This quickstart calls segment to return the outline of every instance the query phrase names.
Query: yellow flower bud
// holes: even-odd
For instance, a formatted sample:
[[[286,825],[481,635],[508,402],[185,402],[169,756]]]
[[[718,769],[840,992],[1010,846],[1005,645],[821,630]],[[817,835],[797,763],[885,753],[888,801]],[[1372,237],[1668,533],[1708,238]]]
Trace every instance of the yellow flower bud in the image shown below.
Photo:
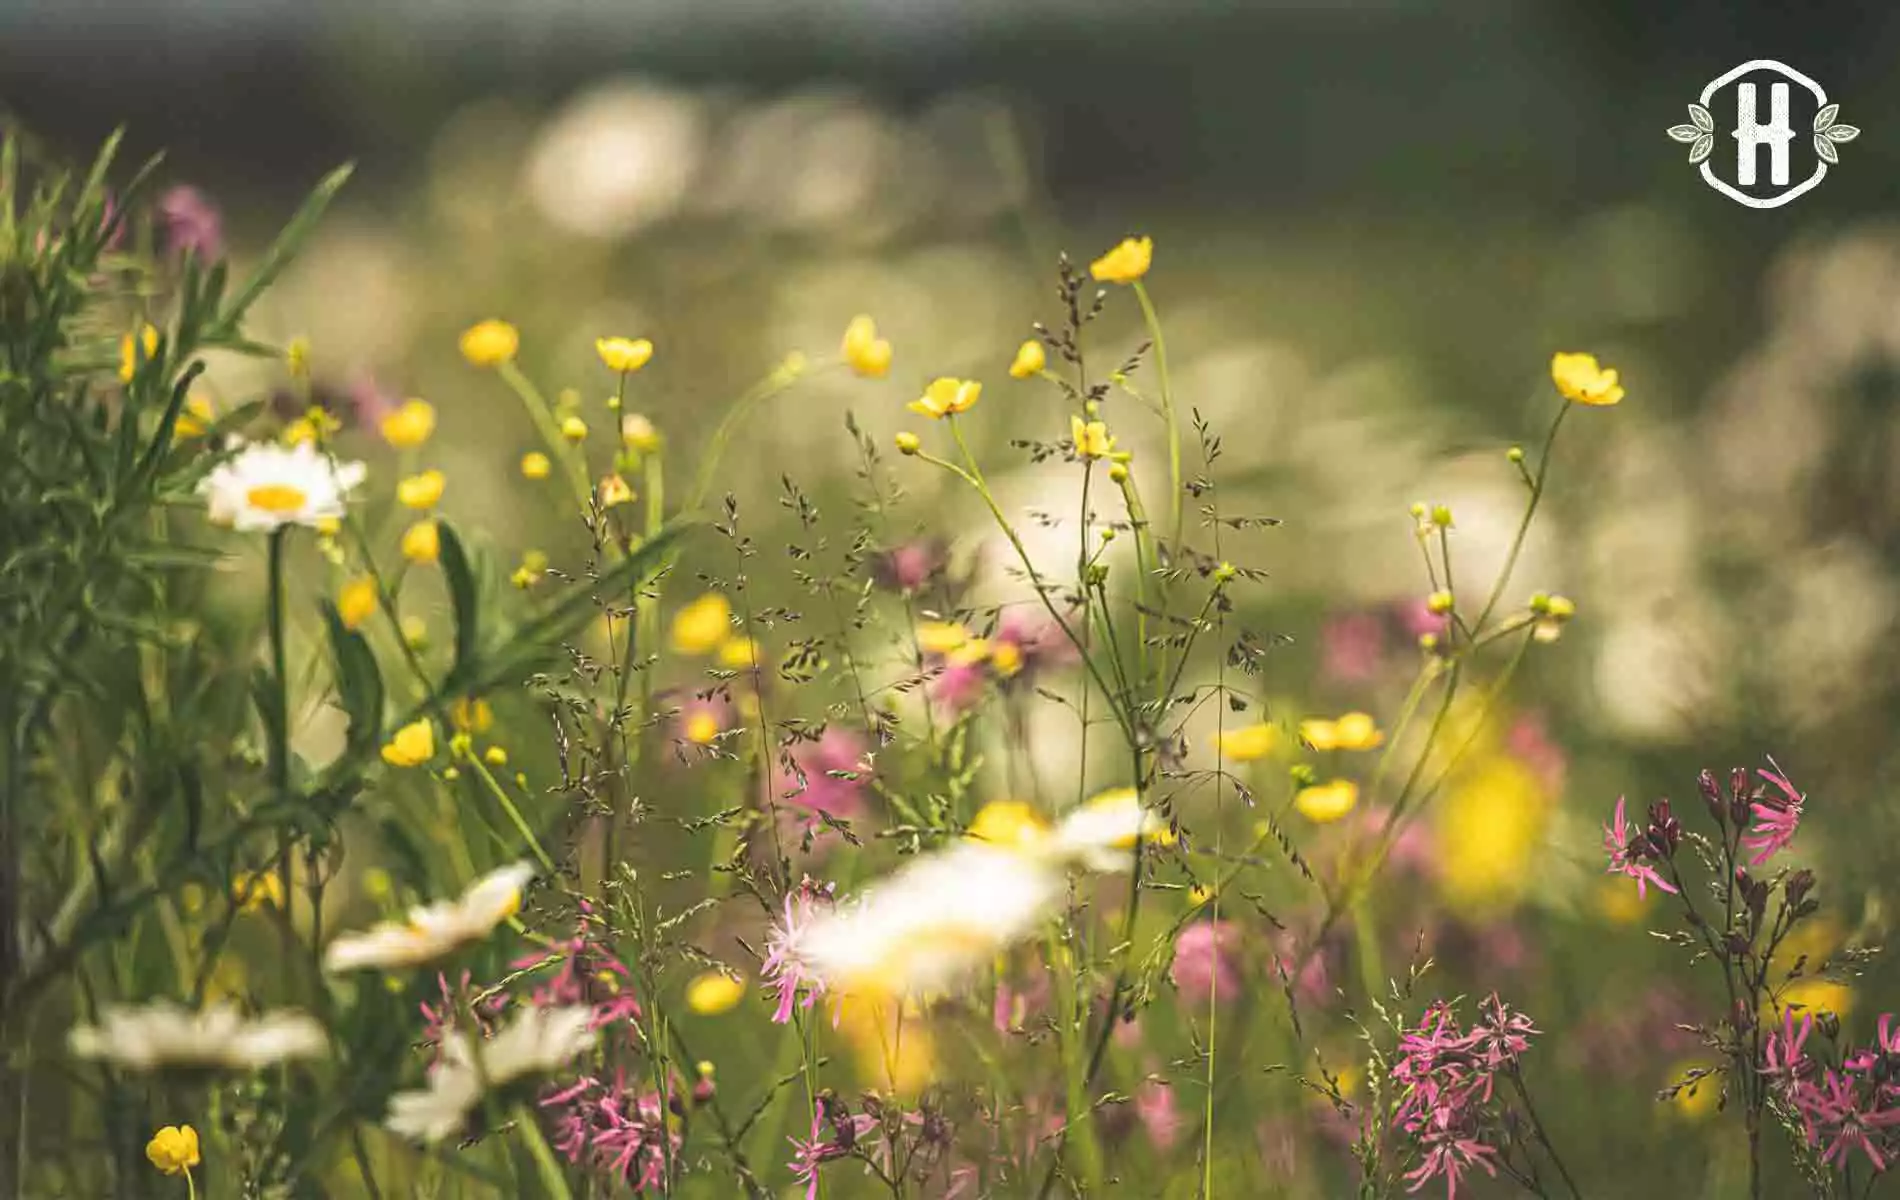
[[[527,479],[537,481],[546,479],[551,472],[552,463],[546,454],[537,451],[525,454],[520,463],[521,474]]]
[[[434,431],[436,420],[434,408],[424,400],[411,398],[382,420],[380,427],[381,434],[390,445],[399,449],[411,449],[423,445]]]
[[[1031,339],[1023,342],[1017,351],[1008,373],[1015,379],[1024,379],[1037,375],[1046,368],[1046,353],[1040,340]]]
[[[599,504],[604,509],[630,502],[635,498],[633,490],[623,477],[616,473],[608,475],[601,480],[598,486]]]
[[[416,563],[434,563],[439,556],[440,548],[439,528],[434,520],[420,521],[408,528],[401,538],[400,549],[405,558]]]
[[[895,444],[901,453],[908,456],[917,454],[921,447],[920,438],[915,433],[907,431],[901,431],[895,435]]]
[[[717,1015],[728,1011],[737,1005],[746,990],[744,982],[723,972],[714,970],[701,973],[688,984],[686,995],[688,1007],[699,1015]]]
[[[512,324],[496,319],[489,319],[472,326],[460,336],[460,350],[466,360],[476,367],[494,368],[513,360],[519,348],[519,333]]]
[[[868,315],[859,315],[848,324],[842,343],[841,356],[854,372],[865,378],[881,378],[888,373],[893,355],[891,342],[878,338],[875,323]]]
[[[433,507],[439,502],[445,487],[445,477],[440,470],[430,469],[420,474],[401,480],[397,489],[397,498],[404,507],[417,510],[425,510]]]
[[[562,437],[571,442],[577,443],[585,439],[588,435],[588,428],[584,420],[577,416],[568,416],[561,422],[560,429]]]
[[[160,332],[151,324],[142,324],[136,343],[132,334],[127,334],[121,337],[119,378],[122,382],[130,383],[142,363],[151,360],[157,353]]]
[[[1330,823],[1344,817],[1356,806],[1359,792],[1357,785],[1350,780],[1336,779],[1327,783],[1304,787],[1295,796],[1295,807],[1303,815],[1316,823]]]
[[[637,414],[627,414],[621,420],[621,436],[623,444],[628,449],[642,453],[652,453],[661,447],[661,438],[657,429],[647,417]]]
[[[377,588],[373,579],[366,576],[348,581],[339,592],[337,603],[338,615],[346,629],[355,630],[374,614],[378,606]]]

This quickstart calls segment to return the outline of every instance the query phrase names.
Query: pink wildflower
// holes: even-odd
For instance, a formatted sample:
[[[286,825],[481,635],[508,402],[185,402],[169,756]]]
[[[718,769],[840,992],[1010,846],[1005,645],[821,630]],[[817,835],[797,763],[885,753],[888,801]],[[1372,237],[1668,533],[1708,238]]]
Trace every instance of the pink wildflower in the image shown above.
[[[775,763],[773,800],[782,806],[781,813],[793,824],[796,835],[816,835],[827,828],[824,816],[843,821],[857,820],[865,814],[864,794],[873,768],[866,759],[863,740],[843,727],[831,726],[814,740],[801,740],[786,750],[780,762]]]
[[[1382,665],[1385,631],[1380,617],[1364,612],[1347,612],[1328,617],[1322,625],[1320,633],[1321,673],[1329,679],[1344,683],[1364,683],[1376,677]]]
[[[222,216],[217,206],[201,191],[188,185],[175,185],[159,198],[157,206],[167,251],[195,255],[203,263],[208,264],[222,257],[224,249]]]
[[[1744,848],[1757,852],[1750,862],[1750,866],[1759,866],[1789,844],[1797,831],[1804,810],[1805,796],[1799,792],[1771,759],[1769,764],[1776,769],[1757,771],[1762,779],[1780,789],[1780,797],[1763,793],[1749,806],[1754,822],[1740,842]]]
[[[823,980],[807,971],[798,953],[798,940],[818,909],[832,905],[835,885],[828,884],[821,887],[808,877],[784,897],[783,919],[772,927],[766,943],[767,954],[761,969],[761,979],[777,990],[777,1005],[772,1020],[783,1025],[790,1021],[795,1007],[810,1009],[824,989]]]
[[[1136,1114],[1150,1142],[1159,1152],[1166,1153],[1176,1144],[1182,1129],[1182,1118],[1177,1106],[1172,1085],[1151,1079],[1144,1082],[1137,1091],[1133,1103]]]
[[[671,1130],[658,1092],[639,1093],[630,1088],[624,1073],[617,1071],[611,1087],[592,1077],[583,1077],[567,1087],[554,1090],[540,1098],[539,1107],[549,1114],[554,1126],[553,1147],[571,1163],[587,1162],[593,1168],[617,1178],[637,1192],[661,1192],[665,1185],[665,1165],[670,1154],[676,1154],[683,1142],[679,1133]]]
[[[514,972],[546,967],[554,957],[560,962],[553,974],[538,980],[527,1001],[537,1007],[589,1005],[595,1010],[589,1027],[598,1031],[616,1023],[637,1021],[643,1011],[634,994],[630,968],[598,937],[599,919],[590,903],[581,901],[575,936],[552,945],[549,950],[520,957],[509,965]]]
[[[1663,879],[1655,869],[1642,861],[1649,849],[1645,831],[1627,823],[1625,798],[1619,797],[1614,813],[1613,824],[1604,827],[1604,846],[1609,855],[1608,873],[1619,873],[1638,881],[1639,897],[1646,898],[1647,886],[1653,885],[1662,891],[1674,894],[1678,890]]]
[[[1237,993],[1239,983],[1238,928],[1228,921],[1203,921],[1189,925],[1177,938],[1170,976],[1186,1002],[1204,1006],[1212,993],[1232,999]]]

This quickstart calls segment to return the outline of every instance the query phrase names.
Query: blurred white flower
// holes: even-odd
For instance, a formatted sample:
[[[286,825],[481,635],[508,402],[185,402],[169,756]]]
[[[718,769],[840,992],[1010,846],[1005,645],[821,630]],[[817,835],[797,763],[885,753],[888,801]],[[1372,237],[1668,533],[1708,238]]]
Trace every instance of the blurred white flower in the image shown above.
[[[1625,736],[1662,741],[1689,731],[1692,718],[1704,724],[1720,719],[1711,709],[1715,701],[1709,627],[1694,625],[1678,608],[1667,622],[1645,612],[1613,616],[1600,624],[1594,665],[1595,709],[1606,724]]]
[[[140,1007],[111,1007],[102,1011],[99,1024],[75,1027],[69,1035],[69,1047],[77,1057],[107,1061],[131,1070],[149,1070],[172,1067],[253,1070],[288,1059],[322,1057],[328,1045],[323,1027],[307,1014],[293,1010],[281,1010],[250,1019],[231,1004],[217,1003],[195,1013],[167,1000]]]
[[[290,448],[271,443],[254,443],[214,469],[198,483],[197,492],[206,498],[209,520],[242,531],[270,531],[287,524],[313,525],[344,516],[347,493],[361,483],[368,469],[361,462],[336,462],[306,441]]]
[[[1863,699],[1866,688],[1880,684],[1865,668],[1876,659],[1893,623],[1896,587],[1872,551],[1857,542],[1842,541],[1809,549],[1778,565],[1775,578],[1785,592],[1785,606],[1774,623],[1778,633],[1767,642],[1768,672],[1762,693],[1772,696],[1780,718],[1800,726],[1822,727]]]
[[[523,889],[535,873],[532,865],[517,862],[481,877],[457,899],[412,908],[405,922],[383,921],[364,933],[340,936],[330,943],[325,955],[325,969],[336,972],[367,968],[409,967],[437,959],[464,945],[481,940],[520,909]]]
[[[458,1132],[486,1091],[499,1090],[519,1079],[545,1074],[563,1066],[594,1044],[593,1011],[589,1006],[525,1007],[491,1038],[480,1039],[457,1031],[442,1041],[440,1061],[430,1070],[425,1088],[393,1094],[386,1123],[391,1132],[425,1142],[438,1142]]]
[[[1165,844],[1173,840],[1171,828],[1153,810],[1144,808],[1135,788],[1118,788],[1097,795],[1066,815],[1057,826],[1050,844],[1060,860],[1077,862],[1095,871],[1126,871],[1133,867],[1133,849],[1138,836],[1153,844]]]
[[[1065,875],[1046,857],[974,842],[966,842],[918,858],[848,902],[816,914],[800,932],[795,949],[802,968],[834,994],[919,996],[939,992],[994,961],[995,955],[1035,931],[1050,914],[1066,889]]]
[[[740,214],[765,227],[851,233],[863,238],[884,232],[880,223],[870,219],[881,181],[896,164],[896,152],[902,140],[891,121],[851,92],[817,91],[793,95],[737,114],[723,133],[704,199],[717,212]]]
[[[525,185],[534,205],[550,222],[573,233],[596,238],[622,237],[674,214],[694,182],[704,153],[707,119],[701,103],[692,96],[645,83],[621,81],[597,87],[576,98],[551,119],[530,149],[525,168]]]

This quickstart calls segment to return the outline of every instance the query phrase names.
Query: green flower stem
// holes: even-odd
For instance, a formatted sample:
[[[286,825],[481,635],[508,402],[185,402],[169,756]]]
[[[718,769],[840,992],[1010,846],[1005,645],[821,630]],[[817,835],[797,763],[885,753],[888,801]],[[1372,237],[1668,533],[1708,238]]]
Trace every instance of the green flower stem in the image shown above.
[[[1165,342],[1156,309],[1143,283],[1137,279],[1132,286],[1141,308],[1148,334],[1154,345],[1161,401],[1167,429],[1170,478],[1170,557],[1180,545],[1183,534],[1182,452],[1178,415],[1174,407]]]
[[[1561,405],[1549,429],[1541,450],[1527,505],[1502,567],[1484,606],[1471,628],[1474,634],[1482,634],[1486,623],[1499,601],[1512,576],[1523,545],[1548,481],[1552,450],[1560,428],[1572,405],[1567,399]]]
[[[513,824],[546,872],[554,875],[557,871],[556,865],[547,853],[511,798],[482,761],[471,749],[466,761],[489,791],[498,801]]]
[[[519,397],[554,459],[562,464],[580,511],[584,513],[592,509],[592,487],[588,480],[584,453],[564,438],[554,417],[552,408],[534,385],[511,359],[498,365],[496,369],[499,376]]]
[[[571,1200],[572,1195],[563,1170],[540,1128],[535,1114],[526,1103],[517,1104],[514,1113],[516,1126],[520,1131],[534,1161],[545,1193],[556,1200]]]
[[[920,451],[917,457],[955,473],[976,491],[1015,550],[1035,591],[1049,613],[1075,648],[1093,681],[1109,700],[1111,709],[1123,731],[1132,741],[1134,736],[1131,718],[1116,701],[1116,696],[1082,639],[1054,603],[1019,536],[1004,514],[987,485],[955,419],[952,415],[947,421],[968,468]]]
[[[814,370],[837,365],[835,361],[818,367],[793,369],[789,364],[783,364],[743,394],[727,411],[702,454],[700,465],[685,508],[692,512],[700,507],[709,491],[719,462],[729,442],[740,426],[750,419],[756,407],[788,390]]]

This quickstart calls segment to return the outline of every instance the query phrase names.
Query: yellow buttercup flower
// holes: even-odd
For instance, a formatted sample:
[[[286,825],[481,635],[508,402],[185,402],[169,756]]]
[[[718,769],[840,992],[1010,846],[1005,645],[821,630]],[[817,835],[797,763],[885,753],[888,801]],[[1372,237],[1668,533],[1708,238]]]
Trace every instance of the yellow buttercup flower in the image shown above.
[[[282,435],[282,442],[289,446],[308,444],[321,446],[342,429],[340,420],[320,407],[312,406],[300,417],[287,426]]]
[[[1220,731],[1215,740],[1216,746],[1221,756],[1231,761],[1244,762],[1255,761],[1265,757],[1273,751],[1278,741],[1278,730],[1271,724],[1262,722],[1236,729]]]
[[[631,502],[635,497],[633,489],[621,475],[615,473],[602,478],[598,486],[599,502],[603,509]]]
[[[460,350],[466,360],[477,367],[494,368],[513,360],[519,348],[519,333],[512,324],[496,319],[482,321],[466,330],[460,337]]]
[[[922,622],[916,628],[916,637],[920,650],[927,654],[948,655],[971,640],[970,632],[961,623],[939,622]]]
[[[241,872],[233,878],[231,890],[232,898],[242,912],[253,913],[268,907],[282,908],[285,890],[279,877],[275,872]]]
[[[758,647],[755,640],[745,637],[730,637],[719,646],[718,657],[721,666],[733,670],[747,669],[756,666],[758,658]]]
[[[431,469],[400,481],[397,490],[398,501],[405,507],[417,510],[424,510],[434,507],[439,501],[445,489],[445,477],[441,470]]]
[[[1618,371],[1601,367],[1595,356],[1587,353],[1573,353],[1559,352],[1553,356],[1551,367],[1552,379],[1559,391],[1568,401],[1595,406],[1615,405],[1624,398],[1625,390],[1618,382]]]
[[[1676,1093],[1671,1102],[1672,1110],[1683,1119],[1696,1120],[1709,1116],[1716,1110],[1723,1090],[1723,1078],[1719,1073],[1705,1075]],[[1705,1068],[1708,1064],[1685,1060],[1672,1067],[1665,1078],[1665,1086],[1675,1086],[1691,1071]]]
[[[440,554],[440,538],[438,524],[434,521],[421,521],[409,527],[401,537],[400,548],[405,558],[416,563],[434,563]]]
[[[584,440],[588,435],[589,430],[584,420],[577,416],[568,416],[561,421],[560,430],[562,437],[568,441],[577,443]]]
[[[994,845],[1013,848],[1026,848],[1039,842],[1048,835],[1050,827],[1030,804],[1022,801],[1000,800],[987,803],[978,812],[966,831],[966,837]]]
[[[1132,283],[1144,277],[1151,265],[1153,249],[1152,239],[1147,237],[1125,239],[1104,255],[1093,262],[1090,268],[1092,277],[1097,281],[1124,284]]]
[[[736,1006],[745,993],[746,986],[743,981],[718,970],[709,970],[695,977],[688,985],[686,992],[687,1005],[692,1011],[701,1015],[717,1015],[729,1011]]]
[[[365,576],[350,580],[339,591],[337,602],[338,616],[346,629],[355,630],[374,614],[378,606],[378,592],[373,578]]]
[[[1334,720],[1313,719],[1300,722],[1300,737],[1312,749],[1320,751],[1339,750],[1357,751],[1376,748],[1384,742],[1384,735],[1377,727],[1374,718],[1362,712],[1350,712]]]
[[[1023,341],[1017,351],[1009,370],[1010,377],[1017,379],[1026,379],[1036,375],[1043,371],[1046,365],[1046,353],[1041,341],[1034,339]]]
[[[119,378],[122,382],[130,383],[141,363],[155,357],[158,348],[159,331],[151,324],[143,324],[139,332],[137,342],[130,333],[121,337]]]
[[[720,647],[731,634],[731,608],[724,596],[716,592],[703,595],[679,611],[674,618],[671,633],[672,648],[682,653],[696,655],[706,654]]]
[[[624,374],[638,371],[650,361],[655,348],[649,339],[629,339],[622,336],[596,339],[596,350],[602,361],[609,370]]]
[[[1350,813],[1357,804],[1359,793],[1357,784],[1347,779],[1336,779],[1325,783],[1302,788],[1295,797],[1295,807],[1304,816],[1316,823],[1328,823],[1336,821]]]
[[[684,730],[687,740],[697,745],[711,745],[722,731],[717,717],[710,709],[702,708],[689,715]]]
[[[841,356],[854,372],[866,378],[881,378],[888,373],[893,354],[891,343],[878,337],[874,320],[867,315],[858,315],[848,325],[842,341]]]
[[[1019,644],[1013,641],[998,641],[989,647],[989,658],[992,669],[1001,677],[1006,678],[1012,677],[1022,669],[1023,657]]]
[[[435,735],[432,723],[425,718],[398,729],[389,743],[382,747],[381,754],[386,763],[399,767],[412,767],[427,762],[435,755]]]
[[[411,449],[421,446],[433,433],[436,423],[435,411],[429,402],[411,397],[381,421],[379,430],[386,442],[398,449]]]
[[[951,377],[940,377],[930,384],[921,398],[907,405],[911,411],[936,419],[963,412],[974,406],[980,397],[982,384],[974,381],[961,380]]]
[[[1489,754],[1459,774],[1433,809],[1434,844],[1442,848],[1435,865],[1440,886],[1449,904],[1463,913],[1495,917],[1516,904],[1539,875],[1538,851],[1547,843],[1552,798],[1535,772],[1517,758],[1506,754]]]
[[[1079,416],[1071,415],[1071,434],[1076,453],[1081,459],[1090,460],[1106,457],[1112,453],[1115,439],[1107,432],[1105,423],[1101,421],[1085,421]]]
[[[192,393],[188,397],[174,422],[173,436],[175,441],[204,436],[216,420],[215,408],[207,397],[198,393]]]
[[[489,765],[498,767],[507,765],[509,758],[507,751],[499,745],[494,745],[486,748],[483,754],[484,761]]]
[[[200,1164],[201,1158],[198,1134],[191,1125],[163,1127],[154,1134],[146,1148],[147,1157],[155,1167],[167,1175],[188,1174],[191,1168]]]
[[[536,481],[546,479],[551,472],[552,464],[547,455],[538,451],[525,454],[520,463],[520,471],[525,478]]]

